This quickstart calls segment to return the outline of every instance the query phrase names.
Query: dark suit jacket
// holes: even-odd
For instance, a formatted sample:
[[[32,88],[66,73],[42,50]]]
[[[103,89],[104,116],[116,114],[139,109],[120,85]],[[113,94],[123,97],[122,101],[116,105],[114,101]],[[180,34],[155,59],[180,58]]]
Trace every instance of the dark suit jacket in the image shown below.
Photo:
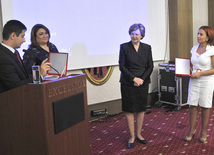
[[[147,44],[141,42],[137,53],[131,41],[127,43],[125,43],[120,45],[120,46],[119,67],[121,72],[120,82],[128,85],[132,85],[134,84],[133,79],[136,77],[143,79],[145,84],[148,83],[146,84],[150,83],[150,76],[153,70],[153,61],[152,57],[151,46]]]
[[[32,77],[29,77],[29,76],[26,71],[25,67],[21,64],[20,63],[16,56],[8,49],[2,45],[0,43],[0,93],[1,93],[8,90],[24,85],[28,83],[32,83]]]

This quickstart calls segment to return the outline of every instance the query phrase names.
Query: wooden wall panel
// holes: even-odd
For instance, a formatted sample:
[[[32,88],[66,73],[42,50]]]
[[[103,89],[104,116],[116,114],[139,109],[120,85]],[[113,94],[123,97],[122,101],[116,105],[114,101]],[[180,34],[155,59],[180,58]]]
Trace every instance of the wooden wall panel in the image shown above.
[[[208,0],[208,23],[210,27],[211,25],[214,29],[214,1],[212,0]]]
[[[192,5],[192,0],[187,0],[189,1],[183,0],[171,0],[168,2],[169,10],[169,30],[170,50],[170,60],[173,61],[175,57],[183,57],[188,58],[191,56],[189,51],[191,50],[193,42],[193,37],[192,39],[193,34],[193,30]]]

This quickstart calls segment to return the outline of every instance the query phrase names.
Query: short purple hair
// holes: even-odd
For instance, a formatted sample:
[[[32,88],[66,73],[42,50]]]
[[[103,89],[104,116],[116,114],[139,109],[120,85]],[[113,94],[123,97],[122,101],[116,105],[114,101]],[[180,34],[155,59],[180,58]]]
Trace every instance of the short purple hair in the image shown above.
[[[131,25],[129,29],[129,35],[134,31],[139,29],[142,37],[141,39],[143,39],[145,35],[145,27],[140,23],[136,23],[132,25]]]

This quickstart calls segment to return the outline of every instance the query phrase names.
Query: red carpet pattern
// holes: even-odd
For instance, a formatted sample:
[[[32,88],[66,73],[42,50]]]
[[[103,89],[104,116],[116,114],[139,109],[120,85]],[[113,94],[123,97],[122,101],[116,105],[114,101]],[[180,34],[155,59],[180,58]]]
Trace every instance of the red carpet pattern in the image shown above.
[[[182,107],[180,111],[176,111],[166,112],[166,110],[160,107],[156,107],[148,110],[152,112],[145,115],[144,123],[142,131],[142,134],[149,144],[145,145],[135,141],[133,148],[127,150],[127,143],[129,138],[129,134],[124,115],[123,113],[119,115],[112,117],[101,118],[98,120],[93,121],[89,123],[90,129],[90,140],[91,154],[94,155],[214,155],[214,108],[211,110],[207,133],[208,139],[207,137],[208,144],[203,144],[199,142],[201,127],[201,111],[199,114],[197,121],[196,134],[194,138],[191,142],[187,142],[182,139],[188,134],[189,128],[189,108]]]

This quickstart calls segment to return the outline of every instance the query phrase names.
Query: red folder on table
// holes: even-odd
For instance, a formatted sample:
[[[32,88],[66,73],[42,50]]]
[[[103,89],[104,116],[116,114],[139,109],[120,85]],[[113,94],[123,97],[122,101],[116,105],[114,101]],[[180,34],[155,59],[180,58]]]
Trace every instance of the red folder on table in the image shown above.
[[[191,63],[190,59],[186,58],[182,58],[176,57],[175,60],[175,75],[184,76],[191,76]]]

